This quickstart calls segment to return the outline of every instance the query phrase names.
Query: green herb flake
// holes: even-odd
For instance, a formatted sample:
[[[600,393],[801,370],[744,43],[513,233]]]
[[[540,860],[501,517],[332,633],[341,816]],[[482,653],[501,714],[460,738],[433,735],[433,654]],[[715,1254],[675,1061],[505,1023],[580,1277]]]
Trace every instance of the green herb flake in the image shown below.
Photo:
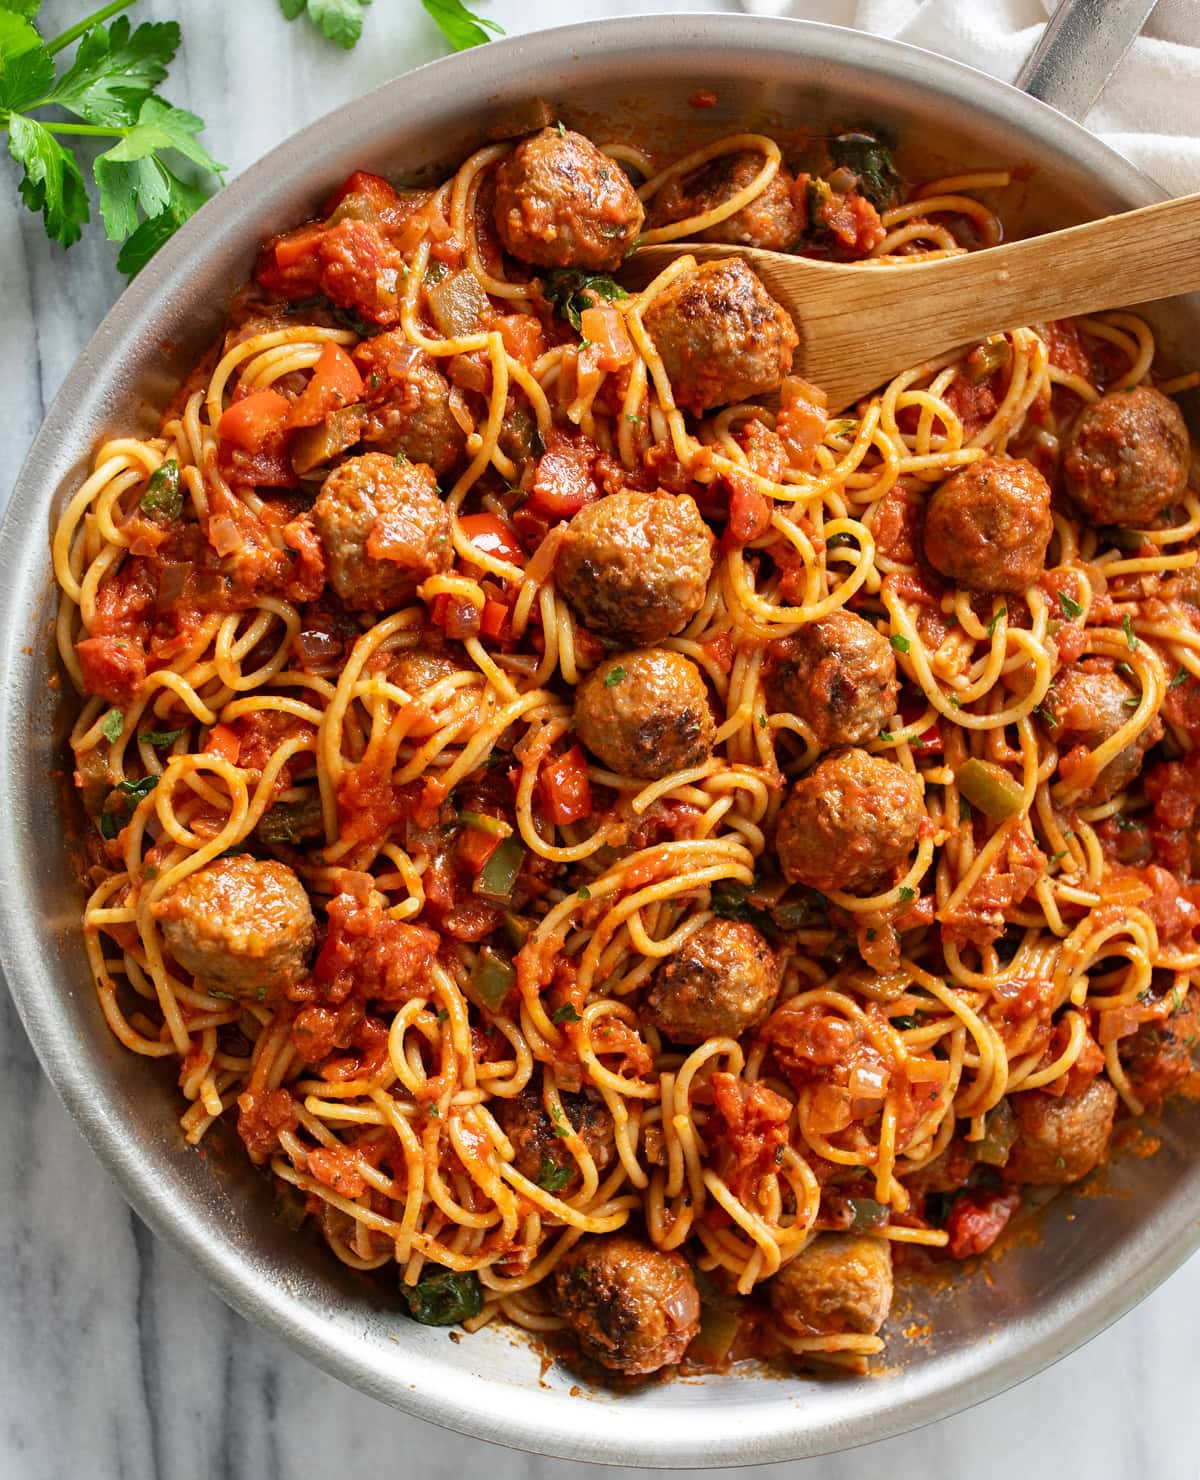
[[[107,840],[114,840],[118,837],[123,823],[116,812],[106,811],[100,814],[98,825],[101,836]]]
[[[1139,641],[1133,631],[1132,618],[1128,613],[1123,617],[1121,625],[1125,636],[1127,648],[1131,651],[1137,651],[1139,645]]]
[[[989,639],[993,638],[998,625],[1002,618],[1006,619],[1008,615],[1007,606],[1002,606],[992,617],[986,630]]]
[[[160,778],[156,775],[148,775],[136,780],[123,780],[117,784],[116,790],[136,805],[148,795],[157,785]]]
[[[552,1022],[557,1025],[565,1023],[574,1023],[580,1021],[580,1015],[575,1007],[569,1003],[565,1003],[555,1010],[552,1016]]]
[[[545,1156],[542,1160],[537,1179],[537,1185],[547,1192],[556,1193],[564,1189],[574,1176],[574,1168],[558,1165],[551,1157]]]
[[[473,1271],[458,1272],[440,1269],[438,1272],[427,1276],[414,1286],[401,1284],[400,1292],[408,1306],[411,1317],[422,1324],[436,1326],[446,1326],[458,1324],[480,1313],[483,1306],[483,1291],[477,1276]]]
[[[900,1015],[890,1019],[890,1026],[899,1031],[908,1031],[922,1026],[925,1020],[925,1014],[919,1011],[913,1014]]]
[[[1182,685],[1189,676],[1188,671],[1181,666],[1172,679],[1168,686],[1169,690],[1173,690]]]
[[[891,742],[894,738],[893,732],[886,729],[880,729],[878,738],[885,743]]]
[[[620,684],[627,677],[625,668],[621,665],[617,665],[609,671],[604,680],[604,685],[611,688]]]
[[[102,726],[102,733],[107,740],[114,743],[121,738],[124,728],[124,716],[122,711],[118,709],[112,709],[107,713]]]
[[[582,900],[590,900],[591,896],[590,890],[586,885],[580,887],[577,891],[577,897]]]
[[[914,888],[907,886],[901,886],[898,892],[898,897],[901,902],[908,902],[915,898],[916,892]]]
[[[1060,606],[1065,618],[1069,620],[1079,617],[1083,611],[1082,605],[1067,593],[1060,589],[1057,593]]]
[[[170,746],[184,733],[183,728],[167,731],[147,731],[142,733],[139,739],[157,749],[164,749]]]
[[[902,654],[906,654],[910,651],[911,643],[906,637],[900,634],[892,634],[889,640],[893,649]]]
[[[567,1139],[573,1134],[559,1106],[554,1106],[551,1114],[553,1134],[560,1139]]]

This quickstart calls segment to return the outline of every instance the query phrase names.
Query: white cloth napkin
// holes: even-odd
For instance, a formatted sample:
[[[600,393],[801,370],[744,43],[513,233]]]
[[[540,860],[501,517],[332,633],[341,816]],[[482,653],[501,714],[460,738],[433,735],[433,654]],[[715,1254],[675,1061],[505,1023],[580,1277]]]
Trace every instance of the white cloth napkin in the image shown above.
[[[1087,126],[1176,195],[1200,190],[1200,0],[1160,0],[1145,29],[1085,120]],[[743,8],[756,13],[782,15],[856,27],[934,50],[1011,82],[1038,40],[1056,0],[743,0]]]

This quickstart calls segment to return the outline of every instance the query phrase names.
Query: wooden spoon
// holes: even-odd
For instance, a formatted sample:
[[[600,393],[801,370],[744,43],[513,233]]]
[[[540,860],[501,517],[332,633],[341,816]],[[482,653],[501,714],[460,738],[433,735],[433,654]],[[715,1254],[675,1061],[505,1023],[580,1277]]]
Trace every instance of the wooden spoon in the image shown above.
[[[907,368],[1003,330],[1138,303],[1200,289],[1200,197],[1199,193],[1032,238],[961,255],[908,263],[833,264],[744,246],[706,242],[674,242],[640,248],[630,260],[628,273],[642,286],[683,252],[702,260],[741,256],[793,318],[800,340],[793,368],[826,392],[831,412],[841,410]]]

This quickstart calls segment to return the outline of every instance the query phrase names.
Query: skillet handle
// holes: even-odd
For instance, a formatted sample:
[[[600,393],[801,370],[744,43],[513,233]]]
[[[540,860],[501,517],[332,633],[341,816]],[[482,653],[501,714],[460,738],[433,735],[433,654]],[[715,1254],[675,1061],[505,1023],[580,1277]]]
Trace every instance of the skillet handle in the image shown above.
[[[1142,29],[1158,0],[1061,0],[1038,45],[1015,78],[1015,85],[1074,119],[1082,121]]]

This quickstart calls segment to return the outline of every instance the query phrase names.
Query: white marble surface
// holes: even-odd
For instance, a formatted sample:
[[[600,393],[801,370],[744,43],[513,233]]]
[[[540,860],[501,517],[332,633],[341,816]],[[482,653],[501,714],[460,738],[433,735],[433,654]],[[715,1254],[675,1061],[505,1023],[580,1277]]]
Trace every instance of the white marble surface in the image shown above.
[[[584,1469],[497,1450],[421,1425],[343,1387],[236,1317],[131,1214],[45,1084],[6,995],[0,993],[0,1428],[0,1480],[270,1480],[337,1473],[352,1455],[357,1474],[404,1475],[418,1461],[428,1479],[490,1472],[499,1480],[535,1475],[561,1480]],[[792,1480],[883,1475],[902,1480],[948,1475],[988,1480],[1083,1474],[1102,1480],[1145,1476],[1173,1480],[1200,1475],[1191,1405],[1200,1379],[1200,1349],[1192,1327],[1200,1304],[1200,1259],[1195,1259],[1119,1326],[1037,1379],[964,1415],[898,1440],[835,1458],[776,1468]],[[440,52],[439,38],[413,0],[379,0],[369,17],[369,42],[349,58],[280,18],[273,0],[142,0],[139,17],[183,17],[186,41],[168,95],[209,120],[205,142],[216,156],[241,169],[292,130],[379,81]],[[0,164],[0,407],[0,498],[5,497],[50,396],[120,288],[109,245],[96,230],[68,255],[46,244],[39,224],[15,206],[16,173],[5,156]],[[593,15],[632,12],[649,6],[600,0],[568,7],[549,0],[493,0],[489,11],[511,31]],[[86,9],[83,0],[44,0],[50,30],[62,29]],[[717,9],[719,4],[656,2],[655,9]]]

